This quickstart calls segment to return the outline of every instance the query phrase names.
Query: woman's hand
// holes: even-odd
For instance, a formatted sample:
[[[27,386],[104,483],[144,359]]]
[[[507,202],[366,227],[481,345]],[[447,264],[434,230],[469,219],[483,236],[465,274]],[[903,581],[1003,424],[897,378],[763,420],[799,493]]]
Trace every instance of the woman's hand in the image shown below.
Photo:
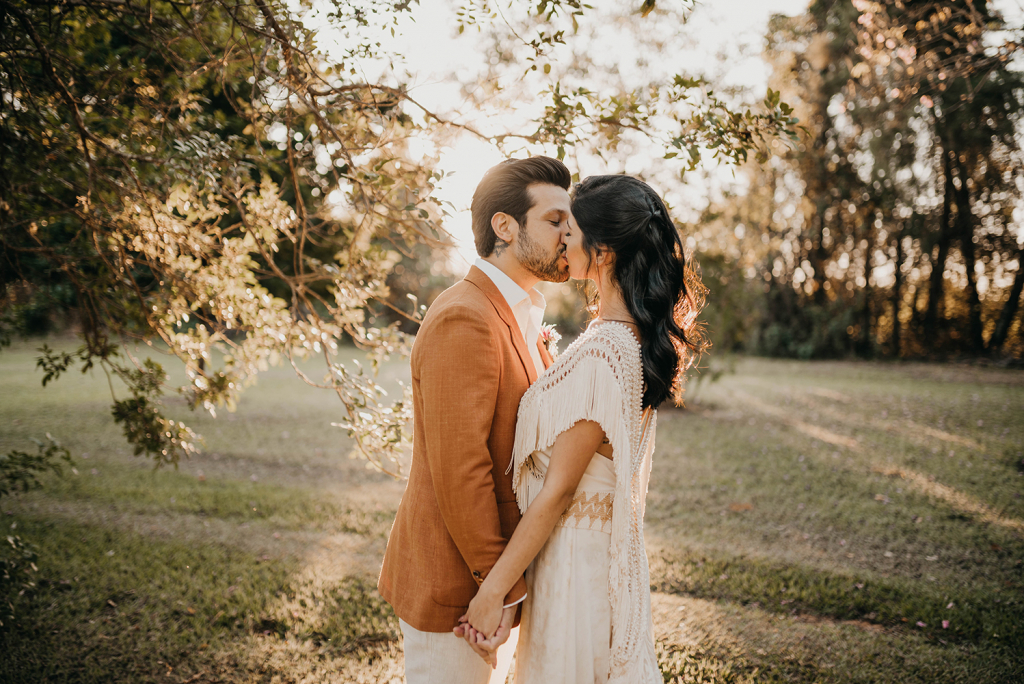
[[[465,615],[460,617],[458,625],[452,630],[457,637],[464,638],[470,646],[492,669],[496,669],[497,663],[497,649],[508,641],[518,609],[518,605],[503,607],[501,622],[495,635],[489,639],[485,639],[484,635],[478,632],[469,624]]]
[[[503,608],[503,597],[492,593],[486,586],[482,586],[470,604],[466,614],[467,622],[475,629],[489,639],[493,636],[497,630],[501,620]]]

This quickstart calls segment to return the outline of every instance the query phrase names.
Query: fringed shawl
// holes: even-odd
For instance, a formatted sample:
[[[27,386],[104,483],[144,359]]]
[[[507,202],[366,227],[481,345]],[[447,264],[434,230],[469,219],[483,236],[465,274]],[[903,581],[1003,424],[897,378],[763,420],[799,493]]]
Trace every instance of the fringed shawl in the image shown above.
[[[536,477],[528,463],[533,452],[551,447],[558,436],[583,419],[599,422],[614,450],[615,489],[610,547],[609,594],[612,630],[609,683],[614,684],[660,684],[663,680],[656,661],[651,612],[649,572],[643,537],[643,520],[653,451],[656,412],[651,410],[646,431],[642,408],[643,378],[639,343],[626,325],[608,322],[591,325],[528,390],[520,402],[512,464],[512,483],[521,512],[526,512],[528,482]]]

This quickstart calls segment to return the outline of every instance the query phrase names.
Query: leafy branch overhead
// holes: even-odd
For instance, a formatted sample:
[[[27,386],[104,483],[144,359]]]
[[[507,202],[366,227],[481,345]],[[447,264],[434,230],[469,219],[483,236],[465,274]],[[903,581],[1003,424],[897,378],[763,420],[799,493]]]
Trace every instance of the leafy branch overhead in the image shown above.
[[[546,108],[534,140],[556,146],[559,158],[564,158],[566,145],[614,143],[624,130],[631,130],[660,141],[666,150],[664,159],[679,159],[686,164],[680,171],[693,171],[702,162],[702,151],[710,151],[713,160],[734,164],[745,163],[752,150],[760,163],[768,159],[770,142],[782,136],[794,143],[798,138],[798,121],[789,105],[781,101],[778,91],[769,90],[763,104],[763,112],[736,111],[716,96],[705,80],[677,75],[670,84],[663,86],[654,85],[628,93],[602,97],[582,87],[565,94],[557,82],[549,91],[551,102]],[[653,120],[666,115],[673,121],[666,129],[663,122]]]
[[[372,0],[288,3],[270,0],[172,2],[85,0],[49,5],[13,0],[0,12],[0,74],[6,94],[0,103],[0,276],[3,282],[0,342],[43,304],[74,320],[84,339],[74,354],[41,352],[44,385],[72,367],[102,369],[110,379],[114,417],[137,452],[172,465],[198,448],[199,438],[185,424],[165,417],[160,398],[177,393],[194,409],[234,408],[243,388],[271,365],[287,361],[306,383],[335,393],[344,414],[338,422],[370,465],[395,474],[408,439],[409,398],[386,399],[373,377],[381,359],[407,352],[421,311],[416,288],[396,292],[393,275],[405,264],[415,270],[452,243],[444,225],[447,210],[431,196],[444,174],[427,142],[461,129],[501,144],[503,135],[484,134],[419,105],[389,63],[378,37],[417,6]],[[610,149],[623,130],[653,137],[692,169],[707,149],[716,159],[738,162],[776,136],[795,136],[792,112],[771,93],[761,113],[730,109],[703,81],[681,78],[631,94],[598,95],[581,84],[569,88],[549,73],[551,104],[535,118],[536,133],[507,132],[541,150],[563,150],[595,132]],[[569,41],[594,10],[574,0],[548,0],[532,8],[524,25],[501,24],[528,48],[532,67],[554,46]],[[458,27],[500,22],[500,6],[479,1],[463,8]],[[349,341],[370,354],[369,369],[338,363],[339,346]],[[173,387],[159,355],[183,365],[188,382]],[[322,359],[322,374],[311,374],[302,359]],[[379,78],[365,79],[366,64],[378,65]],[[659,20],[645,5],[646,22]]]

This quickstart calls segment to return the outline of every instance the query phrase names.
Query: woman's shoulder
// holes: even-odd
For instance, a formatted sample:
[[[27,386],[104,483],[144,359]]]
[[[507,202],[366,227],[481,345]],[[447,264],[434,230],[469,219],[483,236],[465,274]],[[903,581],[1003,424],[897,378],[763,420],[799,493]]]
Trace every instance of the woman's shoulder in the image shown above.
[[[616,375],[641,368],[640,345],[633,333],[625,324],[614,322],[601,322],[592,324],[560,355],[550,370],[565,373],[589,360],[596,360],[609,367]]]
[[[590,325],[580,336],[577,340],[581,350],[591,353],[598,352],[610,353],[619,362],[639,361],[641,350],[640,344],[636,336],[629,326],[623,323],[615,321],[602,321]]]

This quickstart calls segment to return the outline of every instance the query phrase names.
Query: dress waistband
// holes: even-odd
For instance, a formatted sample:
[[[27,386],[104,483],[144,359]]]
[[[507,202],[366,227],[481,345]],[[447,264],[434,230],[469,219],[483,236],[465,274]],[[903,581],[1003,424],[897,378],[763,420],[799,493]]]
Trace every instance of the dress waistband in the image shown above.
[[[557,524],[561,526],[578,528],[611,533],[614,493],[610,492],[592,493],[577,491],[569,505]]]

